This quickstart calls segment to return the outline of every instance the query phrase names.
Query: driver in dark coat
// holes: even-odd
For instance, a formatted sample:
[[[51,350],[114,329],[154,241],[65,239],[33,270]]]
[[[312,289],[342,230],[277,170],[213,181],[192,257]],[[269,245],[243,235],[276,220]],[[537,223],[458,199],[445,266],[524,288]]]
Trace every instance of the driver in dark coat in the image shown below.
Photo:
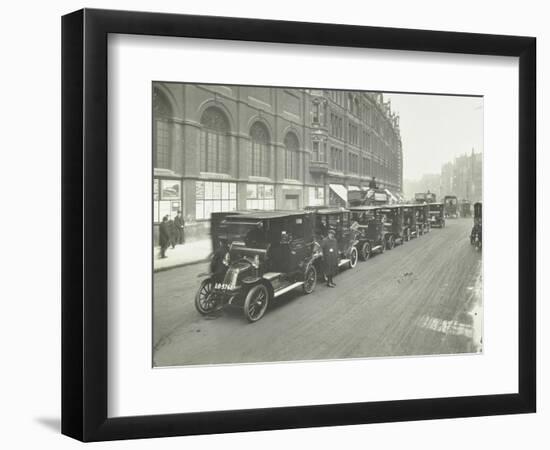
[[[325,275],[327,279],[327,287],[334,287],[336,286],[333,280],[333,276],[336,275],[338,268],[338,246],[337,241],[335,238],[335,230],[331,228],[328,232],[328,236],[323,239],[321,243],[321,247],[323,255],[323,268]]]
[[[171,240],[171,232],[169,222],[169,215],[164,216],[160,225],[159,226],[159,236],[160,254],[160,258],[166,258],[166,251],[170,244]]]

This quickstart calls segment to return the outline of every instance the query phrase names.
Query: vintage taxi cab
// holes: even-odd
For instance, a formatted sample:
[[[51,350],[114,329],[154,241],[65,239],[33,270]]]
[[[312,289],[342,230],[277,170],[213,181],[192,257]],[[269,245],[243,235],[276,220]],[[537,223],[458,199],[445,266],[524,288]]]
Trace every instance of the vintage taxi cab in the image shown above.
[[[445,207],[444,203],[439,202],[429,204],[429,209],[430,221],[431,227],[439,227],[441,228],[445,227]]]
[[[334,229],[338,247],[338,268],[354,268],[358,261],[358,249],[356,248],[357,242],[357,230],[353,229],[350,217],[350,211],[344,208],[336,207],[309,207],[305,210],[313,211],[315,217],[314,226],[316,241],[320,244],[323,239],[327,236],[329,229]]]
[[[404,230],[404,237],[405,241],[408,241],[419,236],[419,226],[417,222],[418,210],[416,205],[411,204],[403,205],[404,224],[403,222]]]
[[[404,213],[404,207],[401,205],[387,205],[379,208],[378,207],[384,227],[384,235],[387,250],[391,250],[398,244],[403,244],[405,240]]]
[[[374,206],[357,206],[355,207],[350,207],[351,217],[352,223],[357,223],[357,234],[356,239],[358,243],[356,245],[359,251],[359,256],[361,260],[366,260],[370,258],[373,253],[384,253],[386,245],[384,225],[382,221],[382,216],[379,212],[379,208]]]
[[[481,250],[482,246],[482,203],[477,201],[474,205],[474,224],[471,232],[470,239],[471,244],[475,246],[477,250]]]
[[[459,213],[458,208],[458,200],[456,196],[454,195],[446,195],[443,200],[445,213],[445,217],[450,218],[457,218]]]
[[[304,211],[257,211],[227,216],[216,225],[215,232],[220,243],[218,250],[226,253],[217,255],[221,261],[207,278],[202,281],[195,298],[195,306],[199,313],[206,315],[227,306],[242,308],[244,315],[249,322],[256,322],[263,317],[271,301],[292,290],[300,288],[306,295],[314,291],[317,281],[317,271],[314,262],[320,258],[320,252],[313,236],[313,213]]]
[[[417,223],[420,235],[422,235],[429,232],[431,227],[429,209],[429,205],[426,203],[420,203],[415,205],[414,205],[417,211]]]

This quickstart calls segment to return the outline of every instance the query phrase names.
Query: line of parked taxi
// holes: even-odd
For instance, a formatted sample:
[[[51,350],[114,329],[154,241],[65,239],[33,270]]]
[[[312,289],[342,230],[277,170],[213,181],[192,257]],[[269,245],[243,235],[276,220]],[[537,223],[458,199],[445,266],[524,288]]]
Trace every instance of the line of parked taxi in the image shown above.
[[[202,280],[195,297],[195,306],[199,313],[208,315],[228,306],[241,308],[248,322],[255,322],[262,318],[271,302],[291,290],[300,289],[305,295],[313,292],[319,279],[323,277],[321,242],[330,229],[334,230],[338,246],[338,267],[343,268],[354,268],[360,260],[368,260],[374,253],[382,253],[430,231],[432,227],[445,227],[445,215],[443,203],[404,205],[358,206],[347,209],[334,207],[311,207],[295,211],[237,211],[212,214],[211,227],[212,243],[214,250],[209,273]]]

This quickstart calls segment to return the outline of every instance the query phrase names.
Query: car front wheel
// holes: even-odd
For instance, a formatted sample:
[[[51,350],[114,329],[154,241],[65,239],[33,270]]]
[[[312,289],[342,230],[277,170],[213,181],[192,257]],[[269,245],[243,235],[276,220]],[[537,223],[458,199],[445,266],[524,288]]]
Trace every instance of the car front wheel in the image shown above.
[[[195,297],[195,306],[198,312],[203,315],[208,315],[215,311],[218,307],[218,302],[213,298],[212,293],[214,286],[214,281],[210,278],[202,281],[198,291]]]
[[[361,250],[361,259],[365,261],[369,259],[371,254],[371,247],[369,242],[366,242],[362,245]]]
[[[309,294],[313,292],[315,288],[317,280],[317,271],[314,265],[312,264],[307,268],[304,279],[304,283],[302,287],[305,294]]]
[[[350,259],[349,266],[350,268],[354,268],[356,266],[358,259],[358,252],[356,247],[353,247],[350,252]]]
[[[269,299],[269,294],[266,286],[262,284],[258,284],[250,289],[246,297],[244,305],[244,314],[249,322],[256,322],[262,318],[267,308]]]

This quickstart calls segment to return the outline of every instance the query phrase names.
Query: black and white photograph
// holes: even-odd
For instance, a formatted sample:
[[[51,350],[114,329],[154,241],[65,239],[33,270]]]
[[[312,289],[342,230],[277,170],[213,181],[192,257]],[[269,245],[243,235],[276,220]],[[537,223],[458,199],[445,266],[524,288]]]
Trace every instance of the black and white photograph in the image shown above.
[[[207,84],[156,80],[151,85],[152,160],[153,318],[152,362],[154,367],[186,366],[446,355],[461,355],[474,358],[483,353],[483,288],[482,241],[484,97],[472,94],[387,92],[322,88]]]

